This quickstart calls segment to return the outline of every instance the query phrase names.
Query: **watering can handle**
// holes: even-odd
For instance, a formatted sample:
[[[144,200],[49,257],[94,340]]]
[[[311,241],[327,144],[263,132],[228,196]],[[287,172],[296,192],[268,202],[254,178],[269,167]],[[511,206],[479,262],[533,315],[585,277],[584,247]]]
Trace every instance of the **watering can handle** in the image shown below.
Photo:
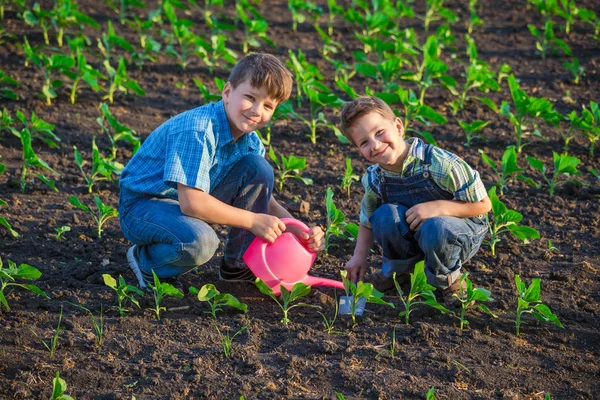
[[[281,220],[286,226],[289,225],[295,226],[303,230],[304,232],[309,233],[310,229],[307,225],[300,221],[296,219],[292,218],[281,218]]]

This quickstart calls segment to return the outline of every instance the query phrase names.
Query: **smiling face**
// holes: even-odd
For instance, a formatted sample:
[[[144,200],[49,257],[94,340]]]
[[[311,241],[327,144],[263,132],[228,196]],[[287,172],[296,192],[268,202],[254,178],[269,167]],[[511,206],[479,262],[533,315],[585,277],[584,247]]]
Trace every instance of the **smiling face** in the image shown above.
[[[270,96],[265,88],[258,88],[254,87],[247,81],[241,83],[235,88],[228,81],[223,90],[222,95],[226,112],[234,140],[239,139],[242,135],[264,127],[270,120],[277,105],[277,101]]]
[[[365,158],[370,162],[377,163],[384,169],[400,173],[402,170],[402,165],[408,151],[408,148],[403,138],[403,128],[402,121],[398,118],[391,120],[385,118],[380,114],[376,112],[370,112],[354,122],[350,130],[350,135],[354,143]]]

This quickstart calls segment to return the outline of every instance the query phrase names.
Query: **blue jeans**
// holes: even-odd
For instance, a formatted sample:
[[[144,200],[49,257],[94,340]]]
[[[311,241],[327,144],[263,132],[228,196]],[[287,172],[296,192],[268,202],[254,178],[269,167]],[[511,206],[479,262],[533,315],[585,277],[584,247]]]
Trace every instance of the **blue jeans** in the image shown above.
[[[138,247],[138,263],[143,272],[150,274],[153,269],[159,278],[168,278],[177,276],[207,262],[214,256],[219,244],[219,238],[209,224],[201,220],[182,214],[178,200],[140,195],[121,189],[119,215],[121,228],[126,238]],[[238,161],[220,184],[211,190],[210,194],[224,203],[256,213],[267,213],[273,187],[274,178],[272,168],[263,157],[256,155],[247,155]],[[231,227],[225,249],[224,261],[232,268],[247,268],[242,257],[254,236],[249,230]]]
[[[382,269],[385,275],[391,277],[394,272],[398,274],[412,272],[416,263],[421,260],[425,259],[425,273],[429,284],[442,289],[446,288],[460,278],[462,265],[475,255],[481,245],[487,230],[485,222],[480,218],[463,218],[442,216],[431,218],[425,221],[417,231],[410,231],[405,215],[408,208],[399,204],[382,204],[370,218],[375,239],[382,249]]]

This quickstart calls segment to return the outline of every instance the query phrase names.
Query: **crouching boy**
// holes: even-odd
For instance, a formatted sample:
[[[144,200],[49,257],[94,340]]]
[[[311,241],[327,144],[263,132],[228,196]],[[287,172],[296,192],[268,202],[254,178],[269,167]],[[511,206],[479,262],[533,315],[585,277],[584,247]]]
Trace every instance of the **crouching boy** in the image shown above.
[[[168,120],[151,133],[123,171],[120,180],[120,224],[125,237],[134,244],[127,252],[127,260],[143,288],[152,280],[152,270],[160,278],[173,278],[209,261],[218,249],[219,238],[209,224],[220,224],[231,226],[218,278],[228,281],[254,281],[255,277],[243,262],[242,256],[255,235],[272,243],[287,228],[280,218],[292,216],[272,197],[274,176],[272,168],[264,158],[265,150],[255,131],[265,126],[270,120],[277,105],[289,98],[292,85],[292,76],[280,60],[270,54],[251,54],[236,63],[222,92],[222,100],[187,111]],[[314,252],[324,248],[323,231],[317,227],[306,233],[290,226],[290,230]]]
[[[365,159],[375,164],[369,167],[362,179],[365,192],[361,205],[359,234],[353,256],[346,266],[350,280],[371,282],[378,290],[384,291],[394,287],[392,276],[396,271],[398,282],[406,281],[417,262],[424,259],[428,283],[438,288],[441,292],[440,301],[447,300],[460,289],[461,266],[477,252],[487,231],[484,215],[491,209],[491,202],[477,172],[456,155],[415,138],[404,139],[403,123],[385,102],[375,97],[360,97],[346,104],[342,111],[342,132],[358,149]],[[374,240],[380,245],[383,255],[381,269],[366,276],[368,254]]]

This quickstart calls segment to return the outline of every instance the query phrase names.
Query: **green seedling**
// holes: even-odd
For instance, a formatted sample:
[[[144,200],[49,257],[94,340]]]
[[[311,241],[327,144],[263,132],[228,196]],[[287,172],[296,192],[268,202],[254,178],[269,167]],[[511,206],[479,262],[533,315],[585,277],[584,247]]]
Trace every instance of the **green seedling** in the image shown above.
[[[29,129],[25,128],[18,133],[22,144],[23,156],[22,154],[23,161],[23,165],[21,173],[21,178],[20,182],[21,192],[24,193],[28,182],[27,178],[33,168],[38,168],[52,172],[57,176],[61,175],[49,166],[44,160],[40,159],[34,151],[31,143],[32,137]],[[43,174],[39,173],[34,175],[47,185],[54,191],[58,192],[55,185],[55,182],[47,178]]]
[[[283,318],[280,320],[286,325],[291,322],[288,316],[289,311],[293,308],[298,307],[320,308],[320,307],[304,303],[297,303],[293,305],[289,304],[303,297],[307,296],[310,293],[311,287],[301,282],[296,283],[290,291],[282,285],[280,286],[281,292],[281,303],[271,288],[259,278],[256,279],[256,285],[260,292],[272,298],[279,306],[283,312]]]
[[[314,82],[302,89],[308,96],[310,104],[310,114],[309,119],[297,114],[298,118],[310,128],[310,133],[306,136],[310,138],[312,144],[315,145],[318,137],[317,130],[320,127],[331,129],[340,142],[345,143],[349,143],[336,125],[327,121],[323,112],[325,107],[330,107],[337,108],[343,105],[344,101],[340,99],[337,95],[331,92],[326,86],[319,82]]]
[[[346,167],[344,174],[340,179],[341,180],[340,187],[343,190],[347,192],[348,199],[350,199],[350,190],[353,182],[357,182],[361,179],[359,175],[353,173],[352,163],[351,162],[351,158],[346,157],[345,163]]]
[[[73,58],[77,61],[73,71],[64,71],[64,74],[72,80],[70,98],[71,104],[75,104],[77,93],[81,83],[86,83],[95,92],[103,90],[99,83],[99,80],[106,80],[105,76],[88,64],[84,55],[80,44],[81,40],[77,40],[70,41],[67,39],[72,50],[75,53]]]
[[[50,400],[74,400],[73,398],[65,393],[67,390],[67,386],[66,381],[60,378],[60,374],[57,370],[54,380],[53,378],[53,384],[52,395]]]
[[[5,291],[8,287],[19,287],[30,291],[35,294],[42,296],[48,299],[50,298],[37,286],[32,284],[17,283],[16,280],[23,280],[30,281],[38,279],[42,275],[40,271],[34,267],[24,263],[17,266],[13,261],[7,260],[8,268],[4,267],[2,260],[0,257],[0,302],[8,312],[10,309],[6,298]]]
[[[433,387],[431,387],[428,391],[426,395],[426,400],[436,400],[435,392],[435,388]]]
[[[50,234],[50,238],[51,237],[58,241],[62,241],[66,239],[64,236],[65,233],[71,231],[71,227],[66,225],[60,227],[54,228],[56,233],[54,234]]]
[[[585,130],[582,124],[584,117],[579,115],[575,109],[568,114],[564,117],[562,121],[556,121],[556,124],[559,128],[559,132],[564,141],[563,151],[566,153],[568,152],[568,148],[570,141],[574,139],[577,135],[579,131]],[[568,122],[567,128],[563,128],[561,122]]]
[[[289,58],[286,64],[295,75],[296,89],[296,94],[299,108],[302,104],[302,99],[308,95],[303,89],[316,82],[322,81],[325,77],[321,74],[317,65],[309,63],[301,49],[296,55],[292,50],[288,50],[288,56]]]
[[[307,17],[315,21],[317,20],[319,16],[323,13],[322,9],[314,3],[310,1],[302,0],[288,0],[288,8],[292,15],[292,28],[295,33],[297,30],[297,25],[306,21]]]
[[[427,279],[424,270],[424,261],[419,261],[414,268],[414,272],[410,274],[411,288],[405,300],[404,294],[399,283],[396,279],[396,273],[393,274],[393,280],[401,301],[405,309],[399,313],[399,317],[404,317],[405,324],[409,326],[410,320],[410,315],[416,305],[424,304],[434,308],[445,314],[450,312],[447,308],[439,304],[433,292],[435,287],[427,283]]]
[[[453,294],[453,297],[459,301],[461,305],[461,312],[457,317],[460,322],[460,329],[462,330],[464,326],[469,324],[469,322],[465,317],[466,311],[470,308],[476,306],[483,311],[495,318],[498,316],[491,312],[485,304],[477,304],[480,303],[484,303],[490,301],[494,301],[489,290],[481,288],[473,288],[473,285],[471,281],[468,277],[469,273],[465,271],[460,278],[461,285],[459,294]]]
[[[45,44],[48,46],[50,45],[49,34],[49,30],[51,26],[51,18],[52,14],[51,11],[42,10],[40,4],[36,2],[31,9],[27,9],[23,14],[23,19],[26,24],[33,26],[39,25],[42,30],[43,35]]]
[[[600,172],[599,172],[595,169],[594,168],[590,168],[589,172],[600,182]]]
[[[481,155],[482,160],[488,165],[489,165],[497,176],[498,180],[495,186],[499,189],[500,195],[503,195],[505,190],[510,182],[516,177],[516,175],[523,171],[517,164],[517,154],[514,146],[510,146],[505,149],[501,162],[501,168],[498,168],[498,165],[485,154],[483,150],[478,150]]]
[[[585,70],[581,65],[580,67],[578,58],[573,58],[570,63],[567,61],[563,62],[563,66],[570,72],[573,79],[573,84],[578,85],[580,80],[585,74]]]
[[[528,24],[528,28],[530,32],[536,39],[536,48],[541,55],[544,60],[549,50],[556,54],[557,54],[559,49],[567,56],[571,56],[572,53],[570,47],[561,39],[555,38],[553,24],[551,20],[547,20],[544,26],[544,30],[542,33],[534,24]]]
[[[553,155],[554,169],[552,175],[548,175],[548,171],[544,162],[534,157],[528,157],[526,158],[531,167],[539,171],[546,182],[548,186],[548,191],[551,196],[553,196],[555,191],[556,186],[568,181],[578,183],[578,181],[574,179],[570,179],[560,182],[559,179],[563,176],[569,178],[572,176],[579,176],[582,174],[576,169],[581,160],[575,157],[564,154],[559,154],[553,151]],[[540,187],[540,185],[536,185],[536,187]]]
[[[139,137],[135,136],[136,132],[130,128],[120,123],[112,114],[107,104],[103,102],[100,106],[101,116],[96,119],[97,122],[101,128],[102,132],[107,136],[111,144],[111,155],[107,160],[113,160],[115,159],[118,147],[117,142],[124,141],[133,146],[134,155],[141,145],[141,140]],[[113,166],[118,169],[119,164],[115,163]]]
[[[17,122],[17,120],[13,119],[10,114],[6,108],[2,108],[4,109],[0,112],[0,132],[5,131],[18,132],[15,127]]]
[[[360,281],[355,284],[347,278],[347,271],[343,270],[340,273],[342,277],[346,298],[349,303],[350,314],[354,325],[356,325],[357,308],[362,304],[369,303],[386,305],[392,308],[395,307],[393,303],[384,301],[383,298],[384,294],[381,292],[375,289],[371,283],[367,283]]]
[[[53,54],[49,57],[45,54],[37,49],[33,49],[25,36],[23,47],[26,58],[26,66],[30,62],[39,69],[43,76],[42,94],[48,105],[52,105],[52,99],[57,98],[57,90],[63,86],[64,82],[55,75],[66,75],[76,65],[76,61],[71,56],[60,54]]]
[[[215,34],[210,36],[210,42],[200,39],[198,46],[195,51],[195,54],[199,56],[208,68],[211,75],[213,74],[215,68],[220,67],[223,61],[226,64],[231,65],[236,63],[237,55],[234,51],[228,48],[226,43],[229,37],[228,35],[222,34]]]
[[[392,333],[391,341],[388,348],[381,351],[377,354],[375,358],[377,358],[386,353],[390,356],[392,360],[395,358],[395,354],[396,344],[397,343],[396,338],[396,330],[397,326],[394,326]]]
[[[61,324],[63,312],[63,306],[61,306],[57,327],[55,329],[52,338],[47,341],[42,338],[31,328],[31,331],[40,341],[44,346],[50,353],[50,358],[53,358],[55,352],[57,348],[58,343],[58,339],[61,331]]]
[[[126,63],[124,58],[120,56],[118,63],[117,69],[113,68],[109,60],[105,60],[103,64],[108,76],[109,85],[108,92],[102,99],[107,101],[107,98],[111,104],[114,100],[114,94],[118,91],[127,94],[132,93],[132,92],[140,96],[145,96],[145,92],[134,79],[130,78],[126,70]]]
[[[60,0],[55,3],[50,16],[51,22],[57,33],[57,42],[59,47],[63,47],[63,40],[65,29],[75,25],[82,29],[87,25],[95,29],[99,29],[98,23],[92,18],[84,13],[78,11],[78,4],[72,0]]]
[[[377,60],[373,61],[369,60],[365,53],[359,51],[354,52],[354,56],[357,61],[355,65],[355,71],[360,75],[377,80],[381,85],[384,92],[391,92],[398,89],[397,77],[404,69],[402,67],[410,61],[401,57],[391,55],[390,52],[395,51],[395,45],[391,42],[385,42],[378,38],[369,38],[364,40],[369,43],[377,55]]]
[[[166,311],[168,308],[161,306],[162,301],[164,297],[169,296],[179,298],[183,298],[184,294],[172,285],[165,282],[161,282],[154,271],[152,269],[153,279],[153,284],[151,283],[147,284],[152,291],[154,297],[155,307],[151,310],[153,310],[158,321],[160,319],[160,311]]]
[[[481,138],[483,137],[476,134],[479,132],[491,122],[489,121],[479,121],[479,120],[469,123],[465,121],[458,120],[458,123],[465,133],[467,141],[465,142],[465,146],[470,147],[472,139]]]
[[[509,86],[511,95],[515,109],[513,113],[508,102],[503,102],[501,106],[501,114],[508,117],[513,126],[516,137],[516,149],[517,153],[521,152],[523,147],[529,143],[522,143],[523,137],[529,133],[529,123],[537,119],[541,118],[548,123],[554,124],[563,117],[555,111],[551,102],[547,99],[531,97],[527,95],[524,91],[520,89],[515,77],[511,74],[507,79]],[[534,135],[541,137],[540,133],[536,128],[533,132]]]
[[[563,328],[563,326],[556,315],[551,311],[549,307],[542,302],[541,297],[541,280],[538,278],[533,278],[528,288],[517,273],[515,275],[515,284],[517,289],[518,295],[517,299],[518,303],[516,313],[515,326],[516,324],[516,336],[520,336],[520,331],[522,314],[533,314],[540,322],[551,322],[560,327]]]
[[[326,193],[325,201],[327,213],[327,228],[325,234],[325,252],[327,253],[330,246],[337,246],[330,243],[331,236],[338,237],[343,237],[352,240],[357,238],[359,226],[354,223],[346,222],[344,213],[336,207],[333,201],[333,190],[328,186]]]
[[[21,132],[27,131],[32,140],[34,139],[38,139],[44,142],[51,148],[58,148],[58,144],[61,140],[54,132],[55,125],[46,122],[40,118],[32,111],[30,120],[29,121],[19,109],[16,113],[17,118],[23,125],[21,131],[14,128],[9,128],[16,137],[21,137]]]
[[[210,313],[215,320],[217,311],[223,311],[221,306],[228,306],[239,310],[246,313],[248,306],[245,304],[240,302],[237,298],[230,294],[226,293],[220,293],[213,284],[205,284],[202,288],[198,289],[193,286],[189,288],[189,292],[194,295],[197,295],[198,300],[202,302],[207,302],[211,309]]]
[[[339,52],[344,50],[344,46],[340,42],[333,39],[330,34],[326,33],[318,24],[315,24],[314,27],[323,42],[323,46],[321,50],[321,53],[324,59],[329,60],[331,59],[330,54],[338,54]]]
[[[583,133],[589,141],[590,145],[589,151],[590,157],[593,157],[596,146],[599,141],[600,143],[600,114],[598,105],[595,101],[590,101],[590,110],[584,107],[582,111],[582,116],[581,127],[584,129]]]
[[[171,21],[172,35],[173,41],[164,48],[166,52],[177,60],[176,62],[182,69],[186,69],[188,64],[190,63],[190,56],[194,54],[195,47],[203,40],[193,33],[190,28],[192,25],[191,21],[182,19],[181,20],[173,19]]]
[[[236,6],[237,16],[241,21],[244,26],[244,38],[242,44],[244,55],[252,48],[257,48],[261,46],[262,42],[274,48],[275,44],[267,35],[268,22],[260,14],[247,0],[242,3],[240,2],[236,2]],[[250,12],[251,16],[247,15],[246,12]]]
[[[97,38],[97,46],[101,53],[104,57],[104,62],[110,63],[110,60],[114,58],[116,48],[119,48],[130,54],[135,54],[136,52],[134,46],[121,36],[117,35],[110,20],[109,20],[107,24],[107,30],[103,32],[100,38]]]
[[[118,304],[114,307],[119,313],[122,318],[129,310],[124,307],[124,302],[128,300],[139,308],[140,308],[139,301],[132,295],[136,294],[139,296],[143,296],[145,293],[135,286],[127,284],[123,277],[119,275],[118,283],[110,274],[104,274],[102,275],[105,285],[112,289],[116,292]]]
[[[2,226],[6,228],[9,232],[13,238],[17,238],[21,235],[18,232],[13,229],[11,225],[4,217],[0,216],[0,226]],[[0,199],[0,207],[4,207],[8,204],[3,200]]]
[[[114,217],[118,217],[118,211],[114,208],[110,206],[103,203],[99,196],[94,195],[94,200],[98,211],[96,215],[90,208],[85,205],[75,196],[70,196],[69,201],[72,205],[82,210],[92,216],[95,221],[97,226],[96,231],[99,239],[101,238],[103,230],[103,226],[109,219]]]
[[[323,313],[319,311],[317,312],[321,315],[325,327],[324,331],[328,334],[342,334],[342,332],[335,330],[334,326],[336,321],[339,314],[339,305],[338,301],[337,296],[334,298],[335,304],[335,310],[333,316],[329,318]]]
[[[204,103],[207,104],[215,101],[219,101],[222,98],[221,93],[224,86],[226,82],[219,78],[215,77],[214,81],[218,91],[217,93],[212,93],[207,86],[201,80],[197,78],[193,78],[194,82],[200,91],[204,100]]]
[[[574,0],[561,0],[556,4],[556,8],[554,11],[557,16],[564,18],[565,22],[564,32],[568,35],[571,31],[571,29],[575,21],[579,16],[579,12],[580,10],[577,6]]]
[[[469,11],[470,17],[468,26],[467,31],[470,36],[473,32],[476,26],[483,26],[484,24],[483,22],[477,13],[478,4],[478,0],[469,0]]]
[[[143,1],[135,0],[107,0],[106,2],[111,9],[117,14],[119,15],[119,21],[123,24],[126,22],[127,18],[131,12],[134,6],[135,7],[143,8],[147,6]]]
[[[339,15],[343,15],[344,9],[342,6],[338,5],[336,0],[327,0],[328,11],[328,15],[327,32],[329,36],[333,36],[333,30],[335,17]]]
[[[91,169],[89,177],[84,170],[83,167],[87,162],[83,160],[82,156],[76,146],[73,147],[74,151],[74,156],[75,162],[83,176],[88,188],[88,193],[92,194],[93,186],[98,182],[104,180],[114,182],[118,179],[113,177],[113,174],[118,176],[124,168],[122,164],[115,161],[110,161],[101,156],[95,141],[95,136],[92,142],[92,156]]]
[[[146,61],[156,62],[158,54],[159,54],[163,45],[152,37],[152,31],[155,21],[150,17],[146,20],[143,21],[136,16],[134,16],[132,21],[127,21],[137,32],[139,36],[139,48],[142,50],[137,50],[131,53],[132,61],[141,69]]]
[[[103,343],[104,339],[105,328],[104,321],[104,315],[102,303],[100,306],[100,311],[97,319],[91,310],[81,305],[73,303],[69,303],[79,308],[88,313],[92,322],[94,335],[96,338],[96,343],[97,347],[101,347]]]
[[[223,352],[226,358],[229,358],[230,356],[232,344],[236,336],[237,336],[244,332],[250,323],[248,323],[235,332],[235,334],[231,337],[229,330],[224,334],[215,323],[215,327],[219,335],[222,347]]]
[[[372,51],[368,39],[378,36],[381,37],[391,36],[394,25],[393,21],[402,19],[400,15],[389,1],[375,2],[360,1],[354,3],[357,7],[349,8],[343,17],[349,22],[360,27],[355,32],[355,36],[364,43],[363,52],[366,54]]]
[[[496,187],[494,186],[488,190],[488,195],[492,203],[493,223],[490,223],[488,216],[486,216],[488,227],[491,237],[489,241],[486,241],[490,246],[492,256],[496,257],[496,244],[501,241],[500,235],[506,232],[510,232],[514,237],[521,240],[526,244],[533,239],[539,239],[540,235],[538,231],[532,228],[526,226],[518,225],[523,219],[523,215],[516,211],[507,209],[504,203],[499,200],[496,194]]]
[[[436,142],[432,135],[428,132],[420,131],[412,127],[410,123],[414,120],[428,126],[432,123],[441,124],[447,123],[447,119],[427,105],[421,104],[413,90],[406,90],[399,88],[395,95],[377,95],[389,104],[393,104],[398,100],[403,104],[404,108],[404,121],[403,119],[404,130],[406,133],[411,132],[418,134],[427,142],[435,145]]]
[[[579,8],[578,15],[581,21],[587,24],[592,25],[593,33],[592,37],[596,40],[600,40],[600,17],[594,12],[588,9]]]
[[[270,158],[276,166],[277,170],[277,181],[279,185],[279,191],[282,191],[285,180],[289,178],[294,178],[300,180],[307,185],[313,185],[313,180],[309,178],[305,178],[300,175],[306,168],[306,158],[302,157],[298,158],[292,155],[288,156],[280,155],[279,159],[275,153],[274,147],[270,146],[268,154]]]
[[[426,0],[426,12],[424,16],[418,16],[418,18],[422,19],[424,22],[425,31],[427,32],[431,23],[440,20],[444,20],[450,23],[454,23],[458,21],[458,16],[453,12],[449,9],[444,7],[443,6],[445,0]]]
[[[16,86],[20,86],[20,83],[16,80],[12,78],[1,70],[0,71],[0,98],[3,98],[11,100],[18,100],[19,98],[18,94],[11,89],[5,86],[6,85]]]

